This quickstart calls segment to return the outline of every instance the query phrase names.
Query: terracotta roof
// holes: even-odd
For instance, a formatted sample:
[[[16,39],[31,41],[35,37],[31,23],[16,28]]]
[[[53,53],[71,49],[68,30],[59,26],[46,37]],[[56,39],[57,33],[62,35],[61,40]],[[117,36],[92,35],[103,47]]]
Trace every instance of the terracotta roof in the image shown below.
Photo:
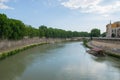
[[[120,27],[120,21],[116,21],[118,22],[114,22],[112,25],[112,28],[115,28]]]
[[[120,27],[120,21],[116,21],[118,22],[115,22],[111,24],[107,24],[106,27],[109,27],[111,25],[112,28],[115,28]]]

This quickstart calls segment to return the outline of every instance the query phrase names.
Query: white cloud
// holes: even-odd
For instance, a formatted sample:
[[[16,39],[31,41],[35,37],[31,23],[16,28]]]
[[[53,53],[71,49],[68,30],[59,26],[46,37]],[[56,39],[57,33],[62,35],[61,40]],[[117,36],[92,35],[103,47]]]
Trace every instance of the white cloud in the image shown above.
[[[107,16],[112,13],[114,13],[120,11],[120,1],[119,0],[113,1],[111,2],[113,3],[110,3],[107,1],[108,4],[105,5],[105,3],[102,3],[106,0],[69,0],[67,1],[63,1],[61,4],[66,7],[72,9],[80,10],[81,12],[86,13],[94,13],[101,14],[105,16]]]
[[[4,2],[8,2],[8,0],[0,0],[0,3]]]
[[[9,0],[0,0],[0,9],[14,9],[14,8],[7,6],[5,3],[9,2]]]

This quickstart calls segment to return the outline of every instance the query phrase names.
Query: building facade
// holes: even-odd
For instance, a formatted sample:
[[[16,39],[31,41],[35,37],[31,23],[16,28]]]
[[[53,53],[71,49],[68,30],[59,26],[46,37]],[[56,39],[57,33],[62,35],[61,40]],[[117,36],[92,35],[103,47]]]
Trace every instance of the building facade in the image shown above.
[[[110,23],[106,25],[106,37],[109,38],[120,38],[120,21],[112,23],[110,21]]]

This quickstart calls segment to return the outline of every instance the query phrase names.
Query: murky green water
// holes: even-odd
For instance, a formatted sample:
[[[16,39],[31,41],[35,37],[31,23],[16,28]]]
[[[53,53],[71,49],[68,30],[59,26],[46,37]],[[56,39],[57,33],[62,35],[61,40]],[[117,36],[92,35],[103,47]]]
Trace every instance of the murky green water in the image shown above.
[[[109,57],[101,58],[97,58],[93,56],[86,53],[86,48],[83,47],[81,42],[70,42],[68,43],[50,44],[44,45],[30,49],[27,50],[22,52],[21,53],[10,57],[4,60],[0,61],[0,80],[120,80],[120,60],[118,59],[114,59]]]

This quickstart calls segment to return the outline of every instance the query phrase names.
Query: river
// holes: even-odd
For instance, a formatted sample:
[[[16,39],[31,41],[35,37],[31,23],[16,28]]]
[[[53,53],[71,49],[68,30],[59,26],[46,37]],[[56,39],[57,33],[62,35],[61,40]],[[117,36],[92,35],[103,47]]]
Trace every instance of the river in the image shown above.
[[[86,49],[88,49],[84,47],[81,42],[67,42],[65,43],[60,43],[52,44],[48,44],[36,47],[20,52],[20,53],[5,59],[5,60],[0,61],[0,80],[120,80],[120,59],[113,58],[109,57],[98,58],[86,53]]]

